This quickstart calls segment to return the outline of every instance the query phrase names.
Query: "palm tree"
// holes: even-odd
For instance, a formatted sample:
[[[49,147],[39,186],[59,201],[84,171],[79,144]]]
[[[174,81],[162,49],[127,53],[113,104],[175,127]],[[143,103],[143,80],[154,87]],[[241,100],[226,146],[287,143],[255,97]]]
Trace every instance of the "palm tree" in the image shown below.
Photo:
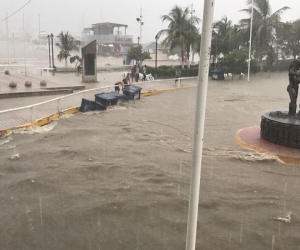
[[[215,48],[218,54],[223,53],[224,55],[229,53],[230,51],[234,49],[238,49],[241,43],[240,42],[240,34],[239,29],[237,25],[233,25],[231,20],[229,20],[225,15],[221,20],[214,23],[214,27],[213,36],[214,40],[216,40],[215,42],[218,46]]]
[[[193,11],[191,8],[191,13],[190,11],[191,16],[188,20],[189,24],[188,23],[189,34],[187,38],[188,40],[187,48],[187,52],[189,63],[191,60],[191,54],[190,48],[192,48],[192,53],[193,51],[192,58],[192,62],[194,58],[195,49],[201,41],[201,38],[200,33],[196,25],[198,25],[201,20],[197,16],[193,15]],[[190,62],[188,65],[189,65],[190,68]]]
[[[190,43],[194,43],[197,31],[195,24],[199,22],[199,18],[194,16],[191,21],[188,16],[189,14],[189,9],[187,8],[182,9],[180,6],[175,5],[173,9],[170,11],[169,15],[162,15],[162,22],[167,21],[169,22],[168,28],[160,31],[156,34],[160,37],[163,35],[167,35],[162,42],[162,46],[169,46],[171,50],[177,47],[180,47],[182,62],[182,68],[184,68],[184,53]]]
[[[295,21],[282,24],[277,30],[276,33],[278,39],[278,43],[280,46],[281,50],[286,56],[292,55],[295,61],[296,57],[296,56],[300,54],[300,19],[299,19]]]
[[[60,50],[59,54],[57,56],[60,61],[63,59],[65,59],[65,67],[67,67],[67,58],[71,56],[70,53],[71,51],[78,50],[79,48],[80,41],[76,40],[67,32],[65,34],[62,32],[56,37],[60,40],[59,41],[56,45]]]
[[[253,36],[253,41],[255,49],[257,54],[260,54],[260,58],[262,58],[264,51],[268,50],[271,41],[273,40],[276,27],[280,24],[281,17],[282,13],[291,8],[286,6],[279,9],[272,14],[271,6],[269,0],[254,0],[253,13],[253,30],[252,28]],[[248,35],[250,32],[250,24],[251,18],[247,18],[245,19],[241,19],[240,22],[241,26],[244,28],[246,36],[245,35],[246,41],[250,40]],[[247,5],[250,6],[246,9],[242,9],[241,11],[245,12],[251,16],[252,8],[252,0],[247,0]]]

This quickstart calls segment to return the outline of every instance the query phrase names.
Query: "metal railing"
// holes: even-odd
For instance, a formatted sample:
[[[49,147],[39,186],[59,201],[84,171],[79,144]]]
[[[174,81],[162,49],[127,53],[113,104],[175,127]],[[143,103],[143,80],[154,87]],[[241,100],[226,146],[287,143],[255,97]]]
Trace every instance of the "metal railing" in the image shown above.
[[[80,91],[75,93],[63,96],[58,97],[47,101],[38,103],[35,104],[17,108],[0,111],[0,130],[10,129],[21,126],[26,124],[33,123],[38,120],[64,111],[73,107],[80,106],[82,98],[94,100],[94,95],[100,93],[107,92],[111,92],[115,90],[115,85],[106,86],[97,88]],[[195,86],[196,84],[195,77],[191,77],[187,78],[179,78],[175,83],[175,79],[170,79],[150,81],[145,81],[133,83],[136,85],[141,85],[143,91],[158,90],[174,88],[179,88],[183,86]]]

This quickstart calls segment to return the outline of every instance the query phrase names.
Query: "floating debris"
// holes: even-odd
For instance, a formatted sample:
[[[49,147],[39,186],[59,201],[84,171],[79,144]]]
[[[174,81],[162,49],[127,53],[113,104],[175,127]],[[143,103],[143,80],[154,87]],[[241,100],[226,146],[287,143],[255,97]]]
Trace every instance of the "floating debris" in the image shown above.
[[[285,217],[277,217],[276,220],[288,223],[292,222],[291,221],[291,217],[292,213],[290,212],[288,212]]]
[[[12,160],[19,159],[20,157],[18,153],[13,155],[9,158]]]

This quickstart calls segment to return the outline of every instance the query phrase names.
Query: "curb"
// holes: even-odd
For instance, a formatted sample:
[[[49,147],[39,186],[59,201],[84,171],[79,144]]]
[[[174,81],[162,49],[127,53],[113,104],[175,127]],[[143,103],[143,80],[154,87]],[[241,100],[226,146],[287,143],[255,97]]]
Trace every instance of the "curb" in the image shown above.
[[[59,113],[53,114],[49,116],[39,119],[36,121],[35,122],[26,124],[12,128],[0,131],[0,138],[10,133],[14,130],[16,129],[27,128],[33,126],[38,126],[40,127],[50,123],[51,122],[58,119],[60,117],[67,114],[73,114],[78,112],[80,107],[81,106],[75,106],[75,107],[68,109],[65,110]]]
[[[64,88],[66,89],[46,90],[30,91],[17,92],[13,92],[1,93],[0,95],[0,99],[15,98],[25,97],[42,96],[53,95],[72,94],[73,92],[73,90],[72,89],[68,89]]]
[[[242,131],[246,129],[256,128],[259,126],[253,126],[255,127],[250,127],[238,130],[235,135],[234,138],[238,145],[246,149],[247,149],[261,153],[267,154],[269,155],[278,157],[278,159],[284,163],[291,165],[300,165],[300,157],[280,153],[278,150],[272,151],[273,150],[269,150],[266,148],[256,146],[258,145],[253,145],[249,143],[242,139],[240,135]]]
[[[78,112],[80,108],[80,106],[75,106],[73,107],[65,110],[59,113],[53,114],[49,116],[39,119],[37,121],[19,126],[3,130],[0,130],[0,138],[12,132],[13,130],[23,128],[27,128],[33,126],[43,126],[55,120],[56,120],[63,115],[68,114],[73,114]],[[186,86],[188,87],[173,88],[158,90],[151,90],[143,92],[140,94],[144,97],[146,97],[166,92],[171,91],[197,87],[195,86]]]

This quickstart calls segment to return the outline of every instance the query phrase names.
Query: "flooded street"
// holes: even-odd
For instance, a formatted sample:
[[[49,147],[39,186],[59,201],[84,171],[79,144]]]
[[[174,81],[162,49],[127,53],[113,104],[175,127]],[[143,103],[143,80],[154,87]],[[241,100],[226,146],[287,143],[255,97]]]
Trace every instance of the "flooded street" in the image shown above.
[[[0,249],[20,249],[179,249],[184,249],[185,244],[195,106],[196,87],[163,93],[129,102],[122,106],[117,106],[97,114],[77,114],[59,119],[55,123],[34,131],[14,133],[0,140],[1,164],[0,174],[1,182],[1,206]],[[236,144],[233,137],[238,129],[260,125],[260,115],[269,110],[287,110],[289,100],[286,90],[287,80],[286,73],[274,73],[269,80],[265,75],[254,76],[250,83],[246,81],[213,81],[209,83],[200,196],[197,248],[206,249],[255,249],[298,249],[300,238],[298,234],[299,208],[299,166],[284,165],[274,157],[245,150]],[[277,219],[291,212],[291,222],[284,222]],[[11,159],[17,153],[19,158]]]

